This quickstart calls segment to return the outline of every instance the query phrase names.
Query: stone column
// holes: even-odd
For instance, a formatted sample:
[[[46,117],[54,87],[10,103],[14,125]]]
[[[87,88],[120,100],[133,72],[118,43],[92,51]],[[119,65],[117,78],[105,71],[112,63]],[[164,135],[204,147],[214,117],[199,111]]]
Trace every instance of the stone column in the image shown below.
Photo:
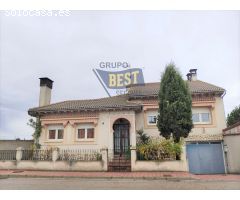
[[[18,147],[16,150],[16,159],[18,162],[21,161],[23,152],[23,148],[22,147]]]
[[[136,147],[135,146],[130,148],[131,152],[131,171],[134,171],[136,162],[137,157],[136,159]]]
[[[52,160],[53,162],[57,161],[59,154],[59,148],[54,148],[52,152]]]
[[[102,160],[103,166],[103,171],[107,171],[108,169],[108,148],[105,147],[101,149]]]

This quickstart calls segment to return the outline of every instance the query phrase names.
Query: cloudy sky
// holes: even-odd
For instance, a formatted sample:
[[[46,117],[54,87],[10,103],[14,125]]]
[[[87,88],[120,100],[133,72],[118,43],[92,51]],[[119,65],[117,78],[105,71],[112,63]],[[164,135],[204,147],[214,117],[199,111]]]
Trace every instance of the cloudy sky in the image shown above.
[[[184,77],[190,68],[198,68],[198,79],[226,88],[227,92],[224,101],[226,114],[239,104],[240,98],[240,11],[217,11],[213,12],[207,11],[127,11],[75,11],[64,17],[11,17],[2,12],[0,16],[0,139],[8,139],[23,138],[30,139],[33,131],[27,124],[29,117],[26,111],[31,107],[38,106],[39,92],[39,77],[48,77],[54,80],[52,95],[52,102],[74,99],[82,99],[103,97],[107,95],[91,69],[99,68],[99,62],[128,62],[134,67],[139,67],[143,68],[144,77],[146,82],[159,81],[161,73],[167,63],[173,61],[180,70]]]

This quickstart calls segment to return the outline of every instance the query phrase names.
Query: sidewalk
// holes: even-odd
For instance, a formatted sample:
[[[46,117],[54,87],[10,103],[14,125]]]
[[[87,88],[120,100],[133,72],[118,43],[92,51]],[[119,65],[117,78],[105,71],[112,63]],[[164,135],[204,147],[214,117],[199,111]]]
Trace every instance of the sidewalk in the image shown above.
[[[42,171],[20,170],[0,170],[0,178],[9,177],[38,177],[67,178],[120,178],[143,179],[168,179],[189,180],[193,179],[206,180],[227,180],[240,181],[240,174],[238,175],[224,175],[226,174],[218,175],[195,175],[185,172],[84,172],[62,171]]]

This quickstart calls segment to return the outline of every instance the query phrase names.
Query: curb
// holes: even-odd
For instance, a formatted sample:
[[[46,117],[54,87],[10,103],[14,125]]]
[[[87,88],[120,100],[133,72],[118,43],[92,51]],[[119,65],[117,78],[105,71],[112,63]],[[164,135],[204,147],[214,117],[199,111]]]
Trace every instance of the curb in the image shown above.
[[[126,177],[108,176],[98,176],[94,177],[80,176],[48,176],[30,175],[22,175],[12,174],[8,174],[6,175],[0,175],[0,179],[13,178],[61,178],[65,179],[72,178],[79,179],[77,178],[86,179],[134,179],[132,180],[136,179],[151,180],[169,180],[173,181],[190,180],[198,180],[191,177],[148,177],[144,176],[140,177]]]

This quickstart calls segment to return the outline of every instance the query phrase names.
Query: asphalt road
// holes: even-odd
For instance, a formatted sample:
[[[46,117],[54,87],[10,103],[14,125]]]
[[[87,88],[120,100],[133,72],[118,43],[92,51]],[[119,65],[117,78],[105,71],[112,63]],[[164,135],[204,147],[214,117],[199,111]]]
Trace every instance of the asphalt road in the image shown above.
[[[155,190],[182,189],[240,189],[240,181],[223,181],[185,180],[158,180],[136,179],[95,179],[91,178],[89,179],[83,178],[0,178],[0,189],[10,190],[13,189],[19,190],[26,189],[30,190],[34,189],[35,190],[39,189],[48,190],[75,190],[75,189],[79,190],[84,189],[84,190],[91,189],[129,189],[133,190],[137,189],[146,190],[157,189]]]

